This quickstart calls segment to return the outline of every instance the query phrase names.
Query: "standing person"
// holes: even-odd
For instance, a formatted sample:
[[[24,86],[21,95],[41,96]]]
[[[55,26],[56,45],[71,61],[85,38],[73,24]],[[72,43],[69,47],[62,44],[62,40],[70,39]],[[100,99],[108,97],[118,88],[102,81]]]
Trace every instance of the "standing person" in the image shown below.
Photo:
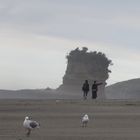
[[[86,99],[87,99],[87,96],[89,91],[89,87],[88,80],[85,80],[85,81],[82,87],[83,93],[83,98]]]
[[[97,97],[98,86],[102,84],[103,83],[96,83],[96,82],[95,80],[92,86],[92,99],[96,99]]]

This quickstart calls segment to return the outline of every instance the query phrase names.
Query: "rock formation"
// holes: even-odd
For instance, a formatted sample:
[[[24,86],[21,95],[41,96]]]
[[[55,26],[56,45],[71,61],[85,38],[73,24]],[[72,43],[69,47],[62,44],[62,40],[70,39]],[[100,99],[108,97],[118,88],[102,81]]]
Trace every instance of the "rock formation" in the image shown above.
[[[83,47],[81,51],[78,47],[74,50],[73,50],[66,56],[67,60],[67,66],[65,74],[63,78],[63,84],[57,89],[64,91],[71,91],[73,94],[75,91],[75,94],[79,92],[81,92],[81,88],[84,81],[87,80],[89,81],[90,87],[95,79],[98,82],[102,82],[103,84],[100,89],[98,97],[100,98],[104,98],[104,94],[103,93],[106,82],[109,76],[110,71],[111,72],[108,68],[110,64],[112,64],[111,60],[108,59],[103,53],[94,51],[95,52],[88,52],[88,49],[85,47]]]

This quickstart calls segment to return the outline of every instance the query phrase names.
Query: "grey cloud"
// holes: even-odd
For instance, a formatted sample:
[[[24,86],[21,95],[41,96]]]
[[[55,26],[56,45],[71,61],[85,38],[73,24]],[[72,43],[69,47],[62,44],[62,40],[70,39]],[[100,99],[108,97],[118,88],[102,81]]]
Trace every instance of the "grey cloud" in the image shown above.
[[[115,1],[109,0],[104,1],[104,0],[74,0],[16,0],[12,0],[12,2],[9,0],[0,0],[0,4],[2,5],[0,9],[0,23],[4,23],[8,26],[9,25],[15,28],[19,29],[39,35],[47,35],[56,36],[78,40],[83,39],[81,40],[86,40],[102,42],[107,42],[126,46],[139,45],[139,39],[136,37],[140,35],[140,29],[133,30],[126,26],[119,24],[113,24],[105,21],[111,21],[113,18],[121,16],[129,16],[129,13],[131,16],[135,15],[140,18],[140,9],[139,11],[140,2],[137,0],[132,1],[130,0],[119,0]]]

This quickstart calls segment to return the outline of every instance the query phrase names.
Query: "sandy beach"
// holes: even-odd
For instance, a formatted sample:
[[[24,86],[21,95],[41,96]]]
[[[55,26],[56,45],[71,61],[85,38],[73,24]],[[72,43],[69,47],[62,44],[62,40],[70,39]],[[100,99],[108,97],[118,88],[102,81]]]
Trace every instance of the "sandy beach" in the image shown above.
[[[109,100],[103,100],[105,101],[98,100],[94,101],[90,100],[82,101],[84,100],[0,100],[0,140],[60,140],[58,139],[65,140],[140,140],[140,101],[131,101]],[[37,129],[32,132],[30,137],[26,137],[24,127],[23,129],[22,123],[25,116],[29,116],[33,119],[38,121],[41,125],[40,129]],[[87,128],[81,127],[81,118],[84,113],[86,113],[89,115],[90,121]]]

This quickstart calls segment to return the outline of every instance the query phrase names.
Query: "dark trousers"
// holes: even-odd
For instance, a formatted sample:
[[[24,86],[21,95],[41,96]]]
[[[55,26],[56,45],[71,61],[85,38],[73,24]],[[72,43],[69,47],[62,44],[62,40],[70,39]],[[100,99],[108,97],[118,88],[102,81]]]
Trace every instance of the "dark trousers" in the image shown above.
[[[88,91],[83,91],[83,98],[86,99],[87,99]]]
[[[97,97],[97,91],[92,91],[92,99],[96,99]]]

